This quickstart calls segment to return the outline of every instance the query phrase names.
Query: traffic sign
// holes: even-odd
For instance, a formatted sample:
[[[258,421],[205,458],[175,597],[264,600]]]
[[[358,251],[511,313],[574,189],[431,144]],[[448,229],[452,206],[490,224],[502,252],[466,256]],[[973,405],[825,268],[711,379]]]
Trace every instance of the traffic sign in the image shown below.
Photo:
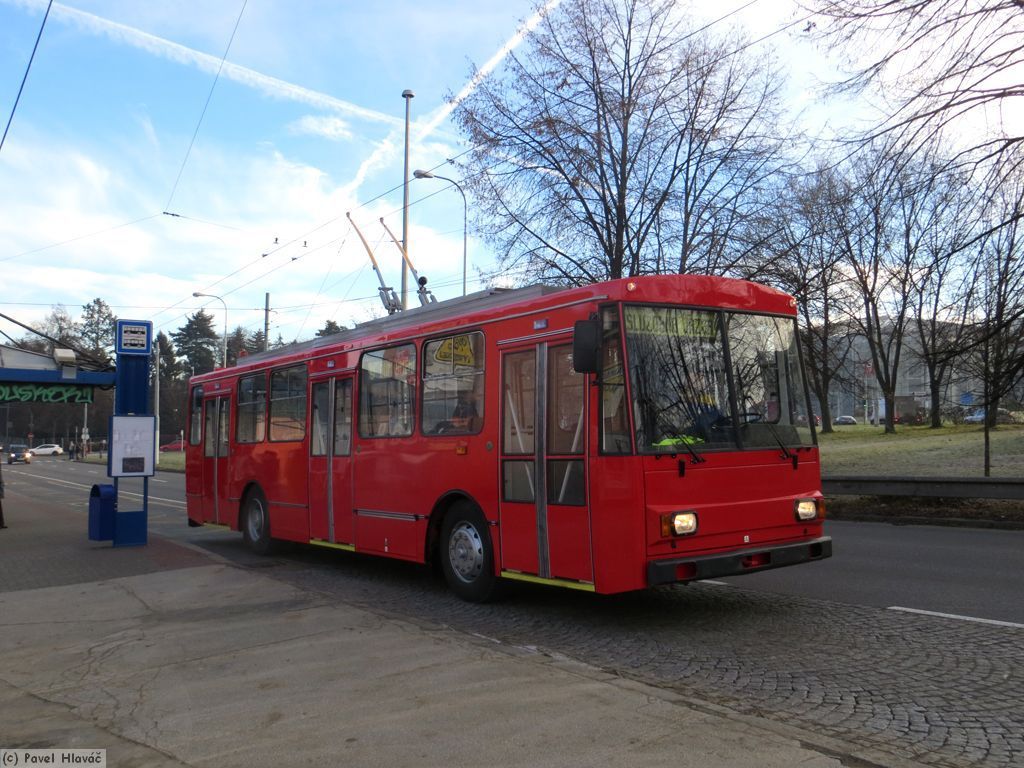
[[[116,354],[121,355],[150,355],[152,348],[152,321],[119,320],[116,325]]]

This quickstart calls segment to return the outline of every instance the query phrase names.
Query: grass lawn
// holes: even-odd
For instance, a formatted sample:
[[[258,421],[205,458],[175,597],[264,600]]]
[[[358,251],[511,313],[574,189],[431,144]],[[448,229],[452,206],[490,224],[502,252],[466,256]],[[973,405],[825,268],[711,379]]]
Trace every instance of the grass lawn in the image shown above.
[[[163,452],[159,454],[158,471],[184,471],[185,463],[185,452]],[[94,453],[90,453],[86,460],[89,463],[94,463],[106,465],[107,461],[106,454]]]
[[[957,425],[935,430],[926,427],[897,425],[896,435],[885,435],[883,428],[867,425],[837,426],[833,434],[818,434],[823,475],[860,475],[982,477],[984,462],[983,427],[976,425]],[[991,464],[993,477],[1024,478],[1024,425],[1001,425],[991,432]]]

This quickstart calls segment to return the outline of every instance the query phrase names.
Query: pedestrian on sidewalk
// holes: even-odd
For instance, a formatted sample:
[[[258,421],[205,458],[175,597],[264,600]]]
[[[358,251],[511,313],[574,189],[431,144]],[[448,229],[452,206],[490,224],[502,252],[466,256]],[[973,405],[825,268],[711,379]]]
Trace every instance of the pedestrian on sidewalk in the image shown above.
[[[73,440],[69,445],[68,453],[69,461],[75,461],[76,444]]]

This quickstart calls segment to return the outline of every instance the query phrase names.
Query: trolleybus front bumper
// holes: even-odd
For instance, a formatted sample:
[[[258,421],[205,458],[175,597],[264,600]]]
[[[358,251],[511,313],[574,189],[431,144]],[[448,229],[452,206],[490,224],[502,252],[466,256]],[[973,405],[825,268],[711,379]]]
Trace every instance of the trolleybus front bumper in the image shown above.
[[[795,544],[755,549],[736,551],[715,555],[666,559],[649,562],[647,568],[648,586],[737,575],[825,559],[832,555],[832,537],[825,536]]]

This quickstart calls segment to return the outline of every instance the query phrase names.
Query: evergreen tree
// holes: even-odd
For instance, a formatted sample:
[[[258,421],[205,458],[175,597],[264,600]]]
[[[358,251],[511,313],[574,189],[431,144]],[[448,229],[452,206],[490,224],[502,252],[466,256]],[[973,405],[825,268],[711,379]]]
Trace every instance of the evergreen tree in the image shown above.
[[[339,333],[345,329],[332,319],[326,321],[325,326],[316,333],[316,337],[321,337]]]
[[[213,326],[214,317],[200,309],[195,314],[191,315],[183,326],[170,335],[183,362],[185,374],[196,375],[214,370],[219,359],[220,339]]]
[[[266,351],[266,337],[262,329],[257,329],[248,338],[245,345],[246,353],[253,354]]]
[[[116,322],[117,318],[107,303],[102,298],[95,298],[93,301],[83,306],[81,316],[75,325],[77,332],[81,339],[84,349],[102,362],[109,361],[115,342]]]
[[[243,357],[249,352],[246,347],[248,339],[245,327],[237,326],[229,335],[227,341],[227,351],[228,365],[232,366],[237,364],[240,356]]]
[[[172,341],[162,330],[157,336],[156,351],[160,358],[160,374],[161,386],[165,385],[171,381],[181,377],[183,372],[181,363],[177,359]]]

